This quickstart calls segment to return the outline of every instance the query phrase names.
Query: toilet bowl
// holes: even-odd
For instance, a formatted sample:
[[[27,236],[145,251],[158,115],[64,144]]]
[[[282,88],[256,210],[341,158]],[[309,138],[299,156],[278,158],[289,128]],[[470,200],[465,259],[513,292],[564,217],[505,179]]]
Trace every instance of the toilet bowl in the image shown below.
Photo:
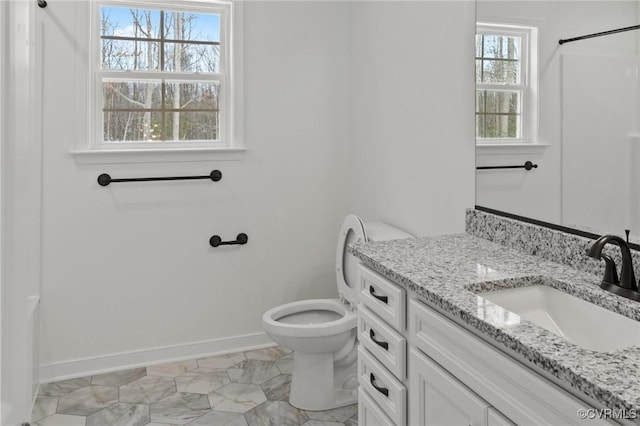
[[[274,308],[263,314],[263,326],[268,335],[277,343],[292,350],[294,358],[290,398],[290,402],[293,406],[307,410],[325,410],[355,403],[357,399],[356,391],[357,383],[343,373],[344,381],[340,384],[341,378],[334,375],[334,365],[336,361],[344,364],[352,351],[355,355],[357,315],[338,299],[313,299],[289,303]]]
[[[297,408],[308,410],[326,410],[357,403],[357,318],[356,311],[358,296],[357,270],[358,260],[347,252],[347,246],[354,242],[375,241],[412,237],[411,235],[385,224],[379,223],[364,224],[356,215],[349,215],[345,219],[340,231],[336,257],[336,275],[340,299],[316,299],[297,301],[274,307],[263,314],[263,328],[273,341],[292,350],[294,358],[290,397],[290,403]]]

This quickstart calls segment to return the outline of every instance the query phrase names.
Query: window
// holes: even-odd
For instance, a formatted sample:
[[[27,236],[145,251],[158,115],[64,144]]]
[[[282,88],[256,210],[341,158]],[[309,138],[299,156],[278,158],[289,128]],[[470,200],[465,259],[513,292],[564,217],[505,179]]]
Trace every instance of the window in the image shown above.
[[[234,81],[232,77],[231,26],[232,3],[219,1],[201,2],[174,1],[165,3],[137,1],[133,2],[112,0],[95,2],[93,31],[95,36],[93,62],[95,111],[93,116],[95,141],[92,148],[107,150],[150,148],[233,148],[234,98]]]
[[[537,33],[535,28],[500,24],[478,24],[476,35],[476,138],[477,144],[516,143],[535,143],[537,127],[537,60],[536,55]]]

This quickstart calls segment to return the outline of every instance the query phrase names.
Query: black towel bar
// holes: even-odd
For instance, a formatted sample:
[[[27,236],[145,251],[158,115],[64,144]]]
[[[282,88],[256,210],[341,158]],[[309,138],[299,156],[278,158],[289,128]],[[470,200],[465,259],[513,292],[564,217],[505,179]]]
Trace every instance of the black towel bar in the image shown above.
[[[217,235],[213,235],[210,239],[209,242],[212,247],[217,247],[223,245],[243,245],[247,244],[248,240],[247,234],[243,233],[239,233],[236,238],[236,240],[230,241],[222,241],[221,237]]]
[[[607,31],[590,34],[572,38],[566,39],[560,39],[558,42],[560,45],[571,42],[578,41],[586,39],[598,37],[605,36],[618,33],[640,29],[640,25],[631,26]]]
[[[478,170],[501,169],[512,169],[523,168],[527,170],[528,171],[538,167],[538,165],[534,164],[530,161],[526,161],[523,165],[505,166],[479,166],[475,168]]]
[[[134,178],[126,178],[114,179],[108,174],[102,174],[98,176],[97,181],[99,185],[103,186],[107,186],[111,183],[124,182],[135,182],[158,181],[187,180],[209,179],[215,182],[220,181],[222,177],[222,173],[218,170],[213,170],[209,175],[197,176],[187,176],[165,177]]]

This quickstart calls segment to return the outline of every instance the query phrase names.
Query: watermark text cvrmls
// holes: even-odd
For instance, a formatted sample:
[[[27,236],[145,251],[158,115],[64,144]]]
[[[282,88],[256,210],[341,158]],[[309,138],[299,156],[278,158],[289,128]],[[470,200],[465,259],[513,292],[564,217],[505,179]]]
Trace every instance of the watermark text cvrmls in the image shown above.
[[[580,409],[576,412],[579,419],[611,419],[620,420],[624,419],[629,420],[638,418],[638,414],[637,410],[633,409],[628,410],[624,409],[608,409],[610,408],[600,409],[591,408],[587,409]]]

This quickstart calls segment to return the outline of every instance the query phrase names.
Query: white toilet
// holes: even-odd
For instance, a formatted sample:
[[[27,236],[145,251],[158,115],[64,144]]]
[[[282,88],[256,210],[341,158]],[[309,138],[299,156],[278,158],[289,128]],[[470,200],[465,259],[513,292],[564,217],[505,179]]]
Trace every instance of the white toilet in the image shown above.
[[[348,215],[345,219],[339,234],[336,259],[337,283],[341,299],[317,299],[298,301],[282,305],[269,310],[263,314],[263,329],[276,343],[293,350],[294,360],[290,397],[290,403],[297,408],[308,410],[326,410],[357,403],[357,322],[356,307],[358,302],[357,259],[346,251],[349,243],[368,241],[378,241],[412,237],[411,235],[383,223],[363,223],[360,218],[354,215]]]

